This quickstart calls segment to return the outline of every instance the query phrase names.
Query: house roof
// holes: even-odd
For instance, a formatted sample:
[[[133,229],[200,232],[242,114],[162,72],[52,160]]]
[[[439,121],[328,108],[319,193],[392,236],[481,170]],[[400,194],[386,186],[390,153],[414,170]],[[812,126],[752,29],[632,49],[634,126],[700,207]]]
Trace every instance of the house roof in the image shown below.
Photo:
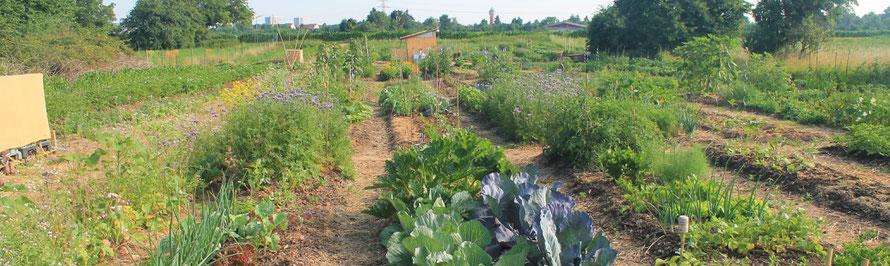
[[[549,28],[563,26],[570,26],[580,28],[587,28],[587,26],[585,25],[565,21],[557,23],[556,23],[543,26]]]
[[[432,32],[438,32],[439,30],[437,27],[436,29],[424,31],[419,32],[415,33],[400,37],[399,39],[402,40],[409,38],[415,37],[421,35]]]

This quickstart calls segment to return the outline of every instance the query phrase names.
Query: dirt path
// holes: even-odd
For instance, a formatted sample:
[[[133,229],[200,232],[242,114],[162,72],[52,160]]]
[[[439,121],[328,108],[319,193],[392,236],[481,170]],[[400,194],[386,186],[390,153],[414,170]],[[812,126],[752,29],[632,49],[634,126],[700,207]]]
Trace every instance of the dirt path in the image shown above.
[[[291,212],[300,215],[302,222],[298,220],[283,234],[280,251],[268,255],[271,259],[261,260],[259,264],[272,265],[382,265],[386,263],[385,254],[387,250],[381,245],[377,235],[389,222],[360,212],[374,203],[378,193],[363,189],[376,181],[376,177],[384,173],[385,161],[391,158],[393,153],[392,136],[383,112],[379,107],[375,107],[375,116],[360,124],[352,126],[351,134],[354,150],[353,161],[356,174],[353,180],[344,180],[334,176],[325,184],[300,191],[301,195]]]

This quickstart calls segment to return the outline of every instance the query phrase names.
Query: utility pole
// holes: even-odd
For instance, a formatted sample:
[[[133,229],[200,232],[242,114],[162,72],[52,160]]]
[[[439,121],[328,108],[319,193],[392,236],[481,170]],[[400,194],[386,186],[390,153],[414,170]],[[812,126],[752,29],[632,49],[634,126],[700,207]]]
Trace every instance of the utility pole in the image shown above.
[[[378,6],[381,10],[382,12],[387,13],[386,9],[390,6],[387,6],[386,4],[387,0],[378,0],[382,3],[380,4],[382,5]]]

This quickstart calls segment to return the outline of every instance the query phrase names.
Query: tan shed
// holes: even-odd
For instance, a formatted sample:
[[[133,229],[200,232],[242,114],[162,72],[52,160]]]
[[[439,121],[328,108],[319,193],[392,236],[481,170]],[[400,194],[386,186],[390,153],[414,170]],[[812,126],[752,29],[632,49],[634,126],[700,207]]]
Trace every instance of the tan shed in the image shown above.
[[[437,35],[438,29],[424,31],[415,33],[398,38],[405,41],[406,45],[406,49],[393,49],[393,58],[402,59],[407,59],[407,61],[414,62],[416,58],[421,58],[437,47]],[[403,53],[405,54],[398,54]]]

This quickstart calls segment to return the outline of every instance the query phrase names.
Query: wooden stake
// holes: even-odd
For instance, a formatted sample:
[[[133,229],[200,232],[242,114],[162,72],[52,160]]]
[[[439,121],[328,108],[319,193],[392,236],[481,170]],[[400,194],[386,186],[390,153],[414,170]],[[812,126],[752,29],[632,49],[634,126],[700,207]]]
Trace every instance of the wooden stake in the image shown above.
[[[53,129],[51,132],[51,147],[50,147],[53,152],[56,152],[57,150],[57,142],[56,133]]]
[[[832,266],[833,264],[834,253],[834,249],[833,247],[829,249],[828,256],[827,266]]]
[[[862,264],[862,266],[869,266],[870,264],[870,260],[868,259],[863,259]]]

